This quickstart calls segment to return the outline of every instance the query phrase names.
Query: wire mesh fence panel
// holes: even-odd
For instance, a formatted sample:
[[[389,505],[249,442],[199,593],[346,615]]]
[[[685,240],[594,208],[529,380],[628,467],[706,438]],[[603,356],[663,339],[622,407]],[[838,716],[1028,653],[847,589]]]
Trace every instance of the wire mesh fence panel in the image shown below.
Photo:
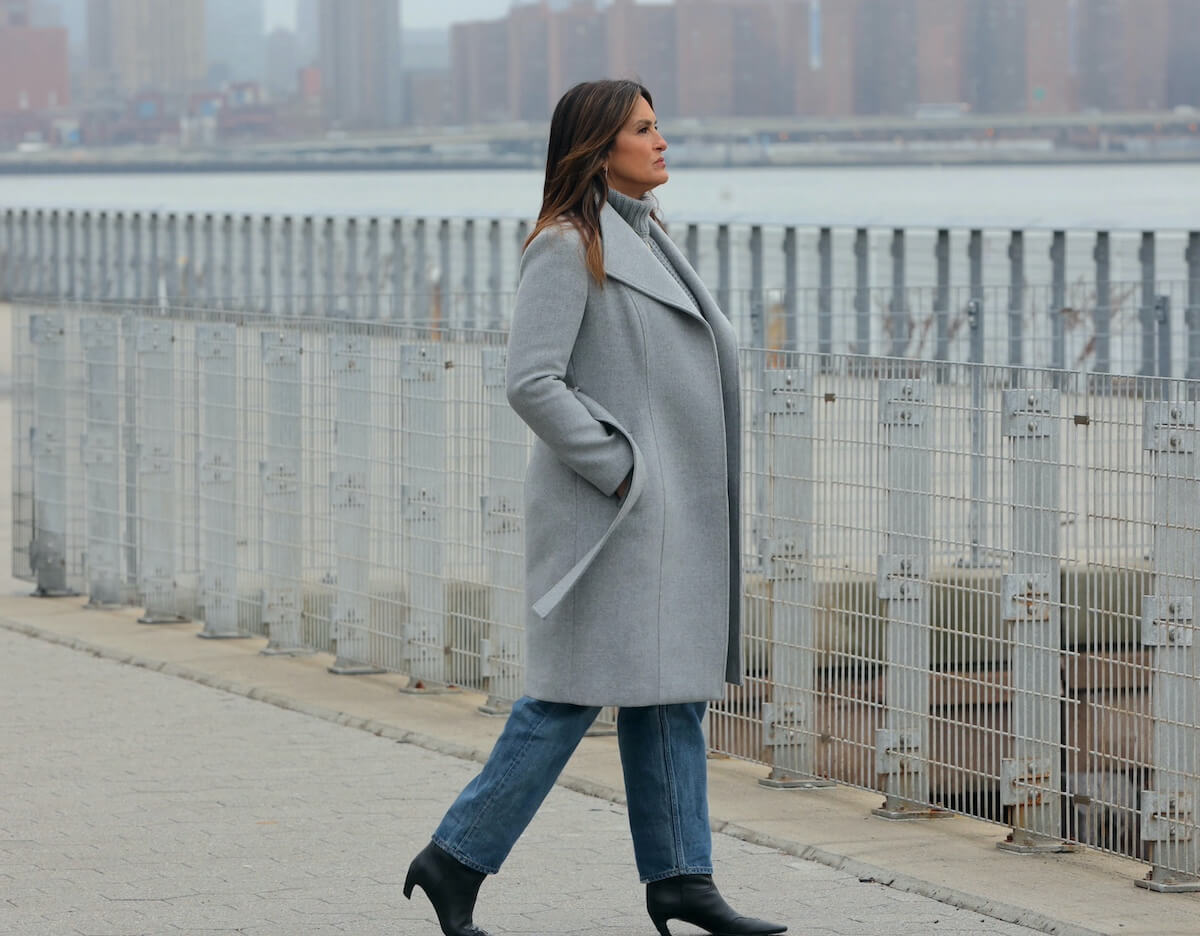
[[[743,682],[712,707],[707,730],[713,750],[762,765],[764,780],[780,786],[839,782],[880,792],[886,815],[968,814],[1009,827],[1009,847],[1037,851],[1083,844],[1150,862],[1150,887],[1176,887],[1200,873],[1194,847],[1200,664],[1193,659],[1197,545],[1196,382],[1175,373],[1183,361],[1174,345],[1151,374],[1095,370],[1092,351],[1076,367],[1052,368],[1041,358],[973,363],[871,353],[824,351],[787,349],[764,326],[765,348],[743,347]],[[504,332],[466,328],[486,307],[451,303],[449,317],[407,325],[361,317],[273,317],[156,302],[146,306],[35,302],[14,307],[14,572],[51,592],[87,591],[96,602],[142,602],[150,619],[199,618],[206,636],[258,635],[279,652],[330,651],[336,672],[405,672],[416,692],[466,686],[486,694],[485,711],[504,713],[523,683],[522,482],[531,436],[504,400]],[[907,289],[903,309],[935,313],[940,299]],[[1149,329],[1139,333],[1138,354],[1161,347]],[[1152,296],[1192,297],[1157,283]],[[899,323],[890,299],[875,307]]]

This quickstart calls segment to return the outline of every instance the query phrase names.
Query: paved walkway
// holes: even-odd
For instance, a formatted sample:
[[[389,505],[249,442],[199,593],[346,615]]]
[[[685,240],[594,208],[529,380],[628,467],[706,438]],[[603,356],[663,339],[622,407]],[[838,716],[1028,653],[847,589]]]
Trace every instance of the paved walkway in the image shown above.
[[[189,682],[0,630],[0,933],[15,936],[132,936],[136,934],[245,934],[249,936],[421,936],[438,932],[426,900],[405,901],[399,891],[405,867],[451,799],[477,768],[469,762]],[[623,808],[568,790],[556,789],[501,875],[485,884],[476,918],[498,934],[653,935],[642,905]],[[971,934],[1017,936],[1035,931],[858,879],[851,875],[721,835],[715,843],[721,885],[737,906],[792,923],[792,932],[809,936]]]

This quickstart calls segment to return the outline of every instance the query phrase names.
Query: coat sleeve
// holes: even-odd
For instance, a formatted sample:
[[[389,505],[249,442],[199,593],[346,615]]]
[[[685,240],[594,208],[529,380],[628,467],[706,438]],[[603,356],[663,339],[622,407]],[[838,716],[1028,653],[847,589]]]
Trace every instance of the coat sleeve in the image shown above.
[[[566,375],[587,304],[589,280],[580,236],[574,228],[565,226],[543,230],[524,252],[509,344],[507,371],[507,397],[514,410],[561,461],[607,495],[612,495],[632,469],[634,460],[631,444],[619,431],[594,417],[566,381]]]

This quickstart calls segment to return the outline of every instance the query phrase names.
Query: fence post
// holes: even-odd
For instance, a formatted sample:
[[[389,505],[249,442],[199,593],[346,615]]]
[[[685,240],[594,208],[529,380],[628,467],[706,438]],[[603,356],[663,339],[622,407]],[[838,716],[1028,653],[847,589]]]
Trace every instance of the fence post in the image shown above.
[[[936,286],[934,303],[935,333],[934,359],[940,361],[946,361],[949,356],[951,293],[950,244],[950,233],[948,229],[938,229],[934,249],[936,268]],[[940,366],[936,371],[939,383],[946,381],[948,372],[946,368]]]
[[[817,349],[822,358],[822,371],[829,369],[829,356],[833,351],[833,265],[832,230],[828,227],[820,229],[818,244],[819,282],[817,321]]]
[[[999,848],[1024,854],[1075,850],[1062,841],[1063,794],[1061,784],[1062,657],[1059,554],[1060,392],[1053,389],[1016,389],[1003,392],[1003,433],[1011,442],[1012,570],[1002,578],[1002,611],[1009,628],[1011,697],[1010,712],[1010,756],[1001,760],[1000,802],[1010,809],[1012,831]]]
[[[417,218],[414,224],[413,236],[414,242],[414,260],[412,272],[412,301],[410,305],[411,313],[405,324],[428,325],[430,320],[431,299],[427,266],[427,226],[424,218]]]
[[[86,402],[86,422],[82,456],[87,502],[87,560],[90,607],[102,607],[120,604],[122,600],[122,582],[120,570],[120,555],[119,422],[117,321],[113,316],[84,316],[81,322],[81,337],[87,371],[85,388]]]
[[[234,224],[232,215],[226,214],[222,216],[220,241],[221,245],[221,287],[220,296],[222,308],[233,308],[234,290],[234,263],[233,256]]]
[[[871,351],[871,333],[869,232],[864,227],[856,230],[854,246],[856,283],[854,306],[855,310],[855,341],[853,353],[867,356]]]
[[[302,499],[300,487],[302,452],[301,346],[298,333],[292,330],[271,329],[261,332],[261,350],[266,379],[267,435],[264,461],[259,465],[266,544],[266,585],[263,596],[262,620],[269,636],[265,654],[294,654],[306,651],[301,631],[302,601],[300,578],[302,567]]]
[[[61,273],[62,259],[60,213],[56,210],[47,214],[39,210],[35,216],[37,261],[36,273],[37,277],[36,294],[44,297],[62,298],[69,295],[70,283],[63,289]],[[45,240],[47,222],[49,226],[50,242],[50,252],[47,256]]]
[[[928,381],[919,379],[887,379],[880,382],[879,417],[883,430],[888,482],[888,518],[885,553],[879,558],[878,595],[886,604],[886,678],[885,683],[886,727],[878,731],[876,742],[876,771],[885,777],[886,801],[874,814],[887,819],[930,818],[949,814],[929,806],[930,709],[930,539],[932,496],[931,387]]]
[[[337,658],[328,671],[340,675],[359,675],[382,672],[379,667],[370,664],[370,558],[371,554],[370,443],[372,428],[368,415],[371,411],[371,349],[369,336],[362,334],[342,334],[331,338],[331,360],[336,398],[334,435],[336,460],[329,487],[335,557],[336,590],[331,613],[331,634]]]
[[[261,281],[261,297],[257,308],[270,315],[276,315],[285,310],[274,310],[273,305],[274,269],[274,256],[275,250],[273,218],[268,215],[261,218],[259,244],[260,257],[259,274]]]
[[[102,210],[97,216],[97,288],[97,295],[100,300],[110,299],[113,295],[111,283],[111,273],[109,245],[109,215]]]
[[[428,691],[446,686],[446,631],[444,567],[444,534],[446,459],[446,368],[438,352],[439,344],[402,345],[402,411],[405,415],[402,431],[401,450],[404,454],[402,489],[403,554],[408,561],[408,618],[404,644],[410,677],[409,690]]]
[[[141,315],[136,311],[127,311],[121,314],[121,330],[125,365],[123,386],[124,402],[121,445],[125,458],[125,497],[124,572],[127,582],[135,591],[140,588],[140,542],[141,538],[138,494],[140,486],[139,461],[140,457],[139,438],[138,389],[139,385],[138,342]]]
[[[1152,747],[1153,787],[1141,796],[1141,838],[1149,844],[1150,873],[1136,885],[1160,892],[1200,891],[1200,848],[1196,812],[1200,796],[1200,756],[1196,741],[1200,703],[1200,642],[1195,641],[1194,611],[1200,606],[1200,513],[1198,509],[1197,402],[1147,402],[1144,408],[1144,443],[1152,470],[1154,531],[1153,552],[1154,594],[1143,599],[1142,645],[1151,650],[1151,713],[1154,720]]]
[[[1093,254],[1095,262],[1096,274],[1095,349],[1095,358],[1093,370],[1099,373],[1106,373],[1110,372],[1111,352],[1111,252],[1109,231],[1099,231],[1096,236],[1096,242]]]
[[[238,503],[236,492],[238,421],[237,394],[237,327],[232,324],[199,324],[196,329],[196,350],[200,378],[199,501],[202,535],[200,540],[204,626],[199,637],[215,639],[243,637],[238,625],[239,571],[237,537]]]
[[[81,298],[76,280],[78,260],[76,214],[73,210],[67,210],[63,216],[66,239],[66,248],[65,255],[60,251],[57,239],[53,240],[53,255],[48,259],[52,269],[51,286],[51,295],[58,297],[66,297],[76,300]],[[39,235],[39,246],[43,245]]]
[[[1186,257],[1188,271],[1187,308],[1185,319],[1188,328],[1186,377],[1189,381],[1200,380],[1200,232],[1190,232],[1189,236]],[[1189,383],[1189,394],[1196,394],[1195,385]]]
[[[893,232],[890,250],[892,262],[892,293],[889,300],[889,329],[891,333],[891,348],[890,353],[892,357],[903,357],[907,350],[910,338],[910,332],[906,299],[906,246],[904,229],[896,228]]]
[[[719,306],[731,320],[735,314],[731,307],[731,292],[732,284],[731,267],[732,263],[731,258],[732,253],[730,228],[728,224],[719,224],[717,230],[717,259],[718,263],[717,278],[717,300]]]
[[[490,299],[488,325],[487,330],[499,331],[503,324],[502,276],[501,235],[501,228],[499,220],[494,220],[489,223],[488,238],[488,267],[487,288]]]
[[[84,211],[81,216],[81,236],[82,246],[81,250],[80,285],[79,295],[85,302],[95,299],[93,288],[93,268],[94,264],[93,243],[93,213],[89,211]]]
[[[323,221],[321,231],[320,265],[322,280],[321,292],[316,307],[316,314],[322,317],[327,317],[341,291],[337,279],[337,261],[335,220],[327,216]]]
[[[344,295],[347,306],[344,314],[347,318],[354,319],[361,318],[359,311],[360,298],[364,295],[359,269],[359,255],[358,218],[346,218],[344,229],[345,253],[345,277],[346,287]],[[334,297],[329,307],[335,310],[341,297]]]
[[[378,321],[380,317],[381,295],[383,288],[382,270],[381,266],[380,221],[378,217],[373,217],[368,220],[367,235],[367,274],[366,291],[368,295],[368,306],[367,317],[373,321]]]
[[[483,381],[488,424],[488,462],[490,470],[484,502],[484,541],[490,588],[490,629],[481,651],[481,676],[486,679],[488,697],[480,712],[491,715],[506,714],[522,693],[523,675],[523,623],[526,612],[521,585],[524,574],[523,532],[523,476],[528,455],[528,429],[507,403],[505,392],[506,350],[500,347],[483,348]]]
[[[760,784],[777,790],[833,786],[832,781],[818,779],[816,765],[816,726],[814,589],[812,571],[812,537],[814,502],[812,416],[809,393],[803,375],[795,369],[766,369],[764,395],[767,425],[763,437],[768,448],[766,467],[769,489],[766,506],[770,525],[760,545],[764,574],[771,587],[771,701],[762,706],[763,745],[771,752],[771,772]]]
[[[445,327],[455,327],[460,323],[455,319],[452,303],[453,299],[452,288],[453,283],[451,245],[451,226],[448,218],[439,220],[437,233],[438,257],[436,285],[438,299],[436,313],[438,323]]]
[[[1062,231],[1054,231],[1050,251],[1050,257],[1052,264],[1052,289],[1050,314],[1051,340],[1051,367],[1058,371],[1065,370],[1066,364],[1065,330],[1066,294],[1066,233]],[[1054,377],[1056,384],[1061,382],[1062,375],[1057,373]]]
[[[1139,374],[1149,377],[1162,375],[1157,374],[1157,345],[1156,336],[1158,316],[1156,305],[1157,296],[1155,239],[1153,232],[1143,232],[1139,252],[1142,275],[1141,286],[1141,302],[1139,306],[1138,316],[1141,327],[1141,358]]]
[[[176,506],[179,496],[177,486],[175,403],[175,323],[166,320],[141,318],[137,324],[137,367],[140,378],[138,405],[140,436],[138,449],[139,515],[142,538],[141,543],[140,582],[145,612],[139,621],[146,624],[177,623],[188,619],[178,613],[176,570]]]
[[[1018,366],[1024,364],[1024,314],[1026,279],[1024,233],[1018,229],[1011,232],[1008,253],[1010,264],[1010,275],[1008,321],[1008,364]]]
[[[30,554],[31,567],[36,576],[36,595],[54,597],[76,594],[68,585],[67,554],[68,487],[66,441],[67,419],[67,364],[64,316],[61,310],[36,313],[30,317],[31,339],[37,358],[34,399],[33,442],[34,525]]]
[[[765,350],[768,346],[768,339],[764,297],[764,266],[763,234],[761,225],[755,225],[750,228],[749,242],[750,256],[750,294],[749,301],[750,343],[753,348]],[[763,355],[758,356],[761,361]]]
[[[403,321],[405,314],[407,267],[407,258],[404,240],[404,226],[401,219],[396,218],[392,221],[390,233],[391,253],[390,261],[391,283],[391,301],[389,318],[393,321]]]
[[[469,217],[462,224],[463,255],[462,294],[461,296],[462,310],[455,320],[464,329],[476,328],[476,302],[477,298],[476,261],[476,234],[475,219]]]
[[[298,285],[295,274],[295,253],[296,231],[295,216],[289,214],[284,216],[282,220],[279,246],[281,254],[281,290],[287,304],[283,311],[288,317],[296,317],[303,306],[297,302]]]

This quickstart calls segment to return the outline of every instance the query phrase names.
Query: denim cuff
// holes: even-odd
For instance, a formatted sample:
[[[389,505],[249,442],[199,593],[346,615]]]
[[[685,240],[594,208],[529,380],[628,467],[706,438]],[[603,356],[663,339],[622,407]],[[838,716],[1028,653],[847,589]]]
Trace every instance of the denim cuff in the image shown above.
[[[495,867],[488,867],[474,860],[436,835],[431,840],[439,847],[467,867],[484,874],[494,875],[498,873],[499,869]]]

